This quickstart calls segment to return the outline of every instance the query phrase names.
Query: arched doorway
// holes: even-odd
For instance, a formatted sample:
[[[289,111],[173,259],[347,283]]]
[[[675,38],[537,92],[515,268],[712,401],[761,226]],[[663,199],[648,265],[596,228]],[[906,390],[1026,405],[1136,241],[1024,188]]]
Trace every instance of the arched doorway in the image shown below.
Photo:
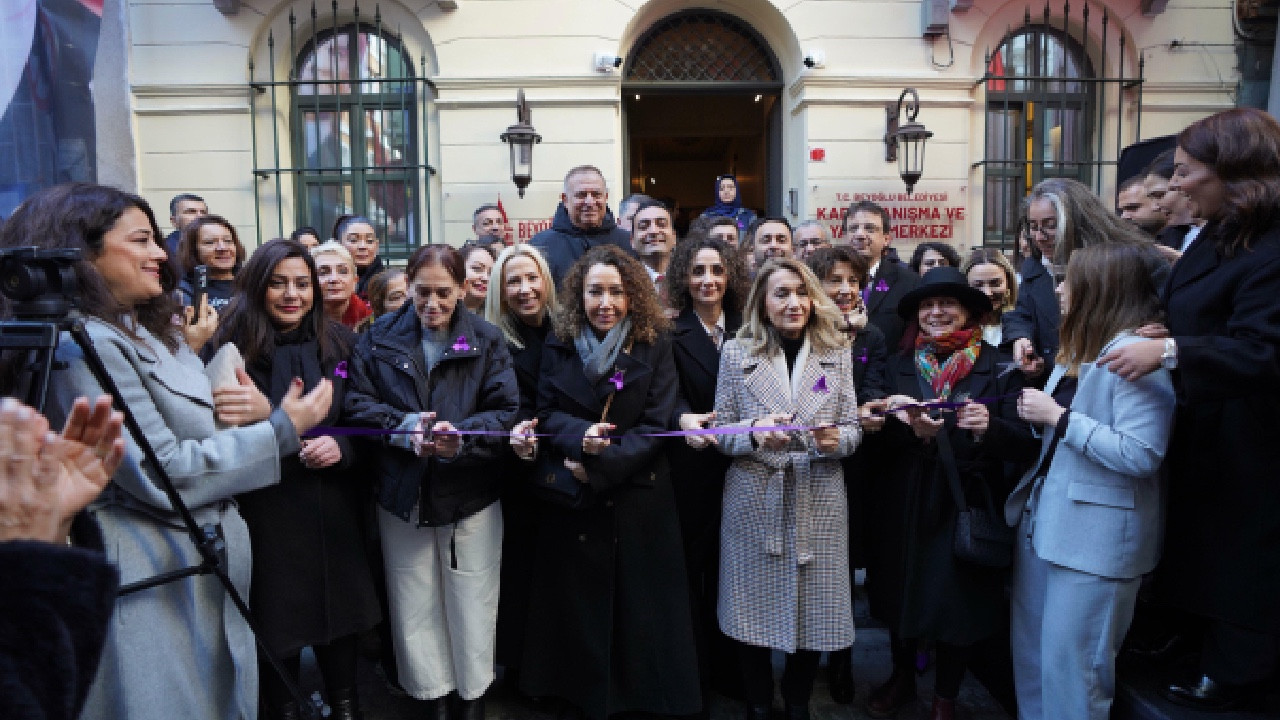
[[[637,40],[627,58],[622,83],[626,156],[627,194],[641,192],[664,200],[678,208],[677,226],[683,233],[688,223],[713,201],[714,176],[730,172],[738,176],[743,204],[759,213],[781,214],[781,111],[782,69],[768,45],[752,27],[735,16],[711,10],[697,9],[673,13],[658,21]]]

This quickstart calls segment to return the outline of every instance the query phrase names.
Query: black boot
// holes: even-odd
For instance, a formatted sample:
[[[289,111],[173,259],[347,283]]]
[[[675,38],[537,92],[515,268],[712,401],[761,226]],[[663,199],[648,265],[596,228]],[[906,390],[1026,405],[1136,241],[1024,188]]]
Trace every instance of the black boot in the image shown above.
[[[810,709],[808,703],[796,704],[784,700],[784,712],[785,720],[811,720]]]
[[[851,648],[838,651],[830,652],[828,658],[828,677],[830,694],[833,701],[840,704],[848,704],[853,701],[855,694],[855,687],[852,675],[852,659]]]
[[[423,720],[450,720],[449,706],[450,704],[450,695],[437,698],[426,700],[424,704],[425,712],[423,715]]]
[[[290,701],[279,706],[276,710],[275,717],[279,720],[300,720],[301,713],[296,702]]]
[[[362,720],[363,716],[360,710],[355,688],[345,688],[332,691],[330,699],[331,711],[330,720]]]
[[[468,700],[458,697],[456,705],[456,711],[452,716],[453,720],[485,720],[485,708],[484,697],[483,695],[472,700]]]

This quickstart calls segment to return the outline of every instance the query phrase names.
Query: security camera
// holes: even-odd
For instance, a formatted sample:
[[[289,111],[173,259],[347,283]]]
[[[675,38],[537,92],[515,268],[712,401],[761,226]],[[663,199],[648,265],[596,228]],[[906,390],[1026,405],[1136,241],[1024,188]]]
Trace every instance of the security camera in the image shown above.
[[[825,63],[825,53],[821,50],[815,49],[811,49],[804,54],[803,63],[806,67],[811,69],[824,67]]]
[[[599,72],[606,73],[610,72],[620,67],[623,62],[623,58],[612,53],[598,52],[594,56],[594,69]]]

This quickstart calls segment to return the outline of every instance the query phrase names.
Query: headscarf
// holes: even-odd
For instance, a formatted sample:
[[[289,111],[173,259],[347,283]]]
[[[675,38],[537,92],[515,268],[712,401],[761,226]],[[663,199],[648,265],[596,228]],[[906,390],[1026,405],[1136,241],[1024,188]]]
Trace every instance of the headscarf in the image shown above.
[[[714,199],[714,204],[705,211],[704,215],[734,218],[741,209],[740,188],[735,176],[731,174],[718,175],[715,182]],[[735,193],[734,199],[729,203],[725,203],[720,200],[719,189],[722,182],[726,178],[733,181]]]
[[[612,374],[619,353],[630,332],[632,325],[629,315],[612,327],[601,341],[589,324],[584,324],[575,340],[575,347],[583,363],[585,376],[593,386],[606,376]]]
[[[943,400],[949,399],[953,390],[970,372],[979,354],[983,336],[980,327],[967,327],[936,338],[930,338],[920,332],[915,343],[917,368],[923,378],[929,383],[938,399]],[[939,355],[947,356],[941,366],[938,360]]]

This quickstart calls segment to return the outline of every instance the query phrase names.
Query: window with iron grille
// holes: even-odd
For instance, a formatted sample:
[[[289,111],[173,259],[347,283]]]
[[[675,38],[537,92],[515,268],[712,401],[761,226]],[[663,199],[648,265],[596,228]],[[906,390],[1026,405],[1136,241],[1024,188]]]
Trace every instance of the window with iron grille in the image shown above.
[[[624,75],[626,83],[682,83],[775,84],[779,82],[780,72],[766,42],[747,24],[728,14],[704,10],[692,10],[673,14],[656,23],[635,45]]]
[[[425,57],[420,61],[420,75],[400,39],[382,28],[380,9],[375,8],[374,23],[361,22],[358,5],[353,9],[351,21],[339,23],[336,8],[327,28],[312,6],[311,32],[299,39],[295,17],[290,16],[290,75],[286,81],[251,82],[255,97],[269,93],[274,116],[279,105],[288,103],[288,139],[273,133],[275,166],[254,168],[260,182],[276,181],[276,199],[292,193],[294,213],[289,225],[283,202],[277,202],[277,235],[287,235],[294,227],[313,226],[328,238],[337,217],[350,212],[370,218],[381,240],[380,254],[390,259],[404,259],[419,245],[424,223],[421,215],[430,211],[422,188],[432,168],[424,162],[426,101]],[[264,193],[257,193],[260,240],[271,237],[272,217],[263,218]],[[281,165],[285,143],[293,162]],[[274,55],[274,37],[268,37],[269,52]]]
[[[1140,124],[1142,68],[1140,60],[1137,77],[1124,77],[1124,35],[1118,34],[1118,77],[1098,77],[1082,43],[1073,36],[1073,30],[1088,38],[1090,13],[1086,5],[1078,21],[1067,16],[1051,21],[1049,5],[1045,4],[1043,22],[1033,23],[1028,9],[1023,26],[1010,32],[995,52],[988,55],[986,72],[979,82],[986,90],[984,157],[982,161],[984,190],[983,244],[1011,248],[1015,242],[1021,201],[1036,183],[1050,177],[1068,177],[1102,191],[1105,170],[1116,165],[1115,155],[1104,155],[1104,121],[1111,115],[1116,125],[1115,154],[1123,141],[1124,105],[1133,104]],[[1101,22],[1100,67],[1106,67],[1108,16],[1105,10]]]

